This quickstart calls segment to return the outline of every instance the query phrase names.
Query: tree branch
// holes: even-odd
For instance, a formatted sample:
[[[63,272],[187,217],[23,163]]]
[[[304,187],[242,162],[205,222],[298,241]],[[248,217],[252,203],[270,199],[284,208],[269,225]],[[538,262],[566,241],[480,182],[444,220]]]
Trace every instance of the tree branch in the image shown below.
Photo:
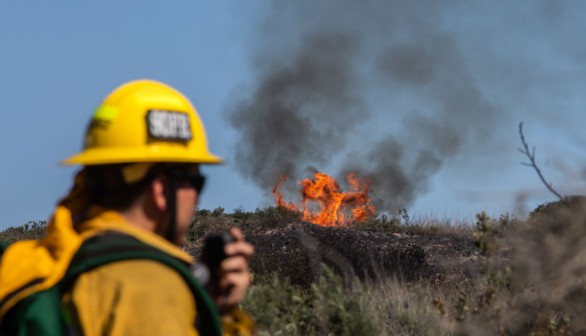
[[[519,133],[520,137],[523,147],[518,149],[521,153],[527,156],[530,162],[531,163],[522,162],[523,165],[533,167],[542,182],[547,188],[547,189],[561,200],[564,198],[553,188],[551,184],[546,181],[540,169],[537,165],[535,161],[535,148],[534,146],[530,152],[529,147],[525,139],[523,132],[523,122],[519,122]]]

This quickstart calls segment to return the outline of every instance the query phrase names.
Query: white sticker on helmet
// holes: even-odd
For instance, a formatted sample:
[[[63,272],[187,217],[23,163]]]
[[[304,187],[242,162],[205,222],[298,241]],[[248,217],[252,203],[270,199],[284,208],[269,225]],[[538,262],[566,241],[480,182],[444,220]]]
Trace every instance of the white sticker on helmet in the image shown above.
[[[188,114],[181,112],[162,110],[149,110],[147,114],[147,119],[148,133],[151,138],[175,141],[187,141],[192,139],[191,128]]]

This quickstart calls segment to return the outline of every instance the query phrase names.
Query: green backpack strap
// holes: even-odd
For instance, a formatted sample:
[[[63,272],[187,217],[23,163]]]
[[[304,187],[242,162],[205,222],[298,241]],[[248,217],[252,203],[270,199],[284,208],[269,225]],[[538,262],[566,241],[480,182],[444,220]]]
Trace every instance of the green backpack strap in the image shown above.
[[[196,280],[191,271],[188,264],[171,256],[156,248],[127,235],[115,232],[106,232],[89,239],[83,244],[73,258],[68,271],[63,280],[63,287],[65,291],[69,290],[80,274],[89,271],[102,265],[118,261],[134,259],[147,259],[157,261],[174,269],[184,280],[194,294],[197,310],[196,327],[200,335],[222,335],[221,324],[217,308],[211,298],[201,284]]]
[[[0,335],[5,336],[61,336],[66,335],[66,331],[60,307],[61,299],[60,287],[56,286],[49,289],[39,292],[33,294],[24,299],[9,310],[0,322]],[[4,252],[10,244],[0,243],[0,258]],[[34,282],[42,281],[42,279],[36,279]]]

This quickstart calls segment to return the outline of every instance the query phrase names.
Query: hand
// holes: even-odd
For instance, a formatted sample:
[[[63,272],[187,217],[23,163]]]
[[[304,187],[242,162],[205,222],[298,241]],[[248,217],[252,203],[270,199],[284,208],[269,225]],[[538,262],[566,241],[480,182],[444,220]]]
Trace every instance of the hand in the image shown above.
[[[212,277],[210,285],[210,292],[219,309],[221,315],[229,315],[245,297],[246,293],[251,281],[250,273],[248,265],[248,261],[254,252],[253,246],[245,241],[242,232],[237,228],[232,228],[229,233],[235,241],[226,245],[224,249],[226,257],[220,264],[217,275]]]

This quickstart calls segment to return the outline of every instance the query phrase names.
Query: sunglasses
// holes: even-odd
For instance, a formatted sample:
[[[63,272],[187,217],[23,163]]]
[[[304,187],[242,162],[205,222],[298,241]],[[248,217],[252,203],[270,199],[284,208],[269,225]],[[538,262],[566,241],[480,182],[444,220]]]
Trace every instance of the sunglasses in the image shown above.
[[[175,171],[170,175],[179,187],[187,187],[195,189],[198,194],[200,194],[205,184],[206,177],[198,173],[192,173],[184,171]]]

